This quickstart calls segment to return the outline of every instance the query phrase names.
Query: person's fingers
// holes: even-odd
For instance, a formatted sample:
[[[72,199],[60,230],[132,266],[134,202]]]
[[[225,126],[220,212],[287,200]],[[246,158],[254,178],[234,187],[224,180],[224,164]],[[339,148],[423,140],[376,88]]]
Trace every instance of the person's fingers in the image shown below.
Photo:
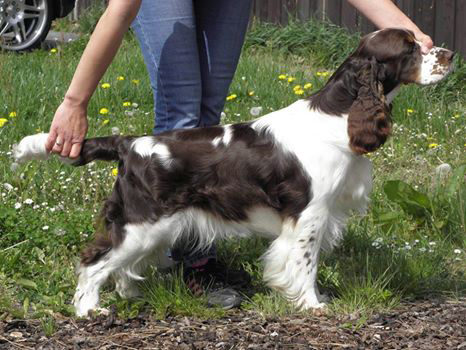
[[[74,143],[71,148],[71,150],[69,154],[69,158],[77,158],[80,154],[82,146],[82,144],[80,143]]]
[[[421,52],[424,54],[428,54],[430,50],[432,47],[432,45],[428,46],[430,45],[426,45],[423,43],[421,47]]]
[[[63,157],[68,157],[71,149],[72,147],[71,141],[69,140],[65,140],[62,150],[60,154]]]
[[[53,147],[54,147],[56,140],[57,134],[55,129],[51,129],[53,130],[50,130],[48,137],[46,141],[45,147],[48,152],[51,152]]]
[[[421,51],[423,54],[427,54],[433,46],[433,42],[430,36],[426,35],[422,38],[421,43]]]
[[[52,153],[61,153],[63,149],[63,138],[59,135],[58,135],[55,140],[55,142],[52,149]]]

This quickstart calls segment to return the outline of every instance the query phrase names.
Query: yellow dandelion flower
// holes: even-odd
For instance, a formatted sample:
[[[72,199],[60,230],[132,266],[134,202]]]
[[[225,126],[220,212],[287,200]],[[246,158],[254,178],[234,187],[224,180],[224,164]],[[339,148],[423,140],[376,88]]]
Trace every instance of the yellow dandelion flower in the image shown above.
[[[40,128],[38,128],[34,130],[38,133],[41,133],[42,132]]]
[[[406,111],[408,115],[410,115],[415,111],[412,109],[408,108]]]
[[[100,86],[104,89],[109,89],[111,85],[108,83],[104,83]]]
[[[122,81],[126,79],[125,78],[124,76],[118,76],[117,79],[118,81]]]
[[[311,84],[313,83],[307,83],[304,85],[304,89],[307,89],[305,90],[310,89],[311,89],[313,85]]]
[[[301,85],[295,85],[293,88],[294,91],[299,90],[303,89],[302,88]]]
[[[253,91],[249,91],[248,94],[248,96],[254,96],[255,94],[255,92]]]
[[[99,111],[99,112],[101,115],[105,115],[109,113],[109,110],[106,108],[101,108]]]
[[[104,121],[103,119],[102,125],[105,125],[109,123],[109,121],[110,120],[106,119]]]
[[[226,97],[226,101],[231,101],[237,98],[237,95],[236,94],[232,94]]]
[[[4,118],[0,118],[0,128],[2,128],[8,121],[8,119]]]
[[[297,95],[303,95],[304,94],[304,90],[300,89],[296,90],[293,92]]]
[[[13,111],[9,113],[9,117],[12,118],[17,116],[17,113],[14,111]]]
[[[291,83],[297,79],[294,77],[288,77],[287,81],[289,82],[287,83]]]
[[[50,51],[50,53],[54,53],[53,54],[58,52],[59,51],[55,48],[52,48]]]
[[[436,143],[432,143],[427,146],[431,149],[434,149],[438,147],[439,145]]]
[[[460,114],[456,114],[452,117],[455,119],[456,119],[460,118]]]
[[[114,177],[116,177],[118,174],[118,169],[117,168],[113,168],[111,172]]]
[[[316,72],[317,77],[318,76],[325,77],[331,74],[329,73],[331,72],[325,71],[319,71],[321,72]]]
[[[126,101],[124,102],[123,103],[123,107],[130,107],[131,106],[131,102],[127,101]]]
[[[279,80],[283,80],[287,79],[287,75],[285,74],[280,74],[278,77]]]
[[[131,82],[136,85],[137,85],[141,82],[137,79],[133,79]]]

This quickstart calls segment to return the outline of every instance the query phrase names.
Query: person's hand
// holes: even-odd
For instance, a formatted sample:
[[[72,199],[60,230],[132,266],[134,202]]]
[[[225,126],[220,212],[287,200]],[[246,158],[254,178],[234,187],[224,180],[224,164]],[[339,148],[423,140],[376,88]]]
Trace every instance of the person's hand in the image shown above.
[[[427,35],[421,32],[415,34],[417,40],[421,43],[421,51],[423,54],[427,54],[433,46],[433,42],[430,36]]]
[[[82,106],[73,104],[65,100],[58,108],[56,112],[50,128],[49,135],[45,146],[47,151],[59,154],[64,157],[75,158],[79,156],[81,150],[82,144],[88,129],[87,112],[86,108]]]

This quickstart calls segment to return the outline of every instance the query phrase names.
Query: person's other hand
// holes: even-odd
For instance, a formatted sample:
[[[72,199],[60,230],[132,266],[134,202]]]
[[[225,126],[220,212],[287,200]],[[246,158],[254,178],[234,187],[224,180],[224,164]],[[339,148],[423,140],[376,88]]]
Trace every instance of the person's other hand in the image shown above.
[[[50,129],[45,148],[50,152],[59,154],[64,157],[75,158],[79,156],[81,150],[82,144],[88,129],[87,112],[86,108],[74,105],[65,100],[58,108],[54,116]]]
[[[427,54],[433,46],[433,42],[430,36],[427,35],[421,32],[420,33],[416,33],[416,41],[417,39],[420,43],[421,41],[421,51],[423,54]]]

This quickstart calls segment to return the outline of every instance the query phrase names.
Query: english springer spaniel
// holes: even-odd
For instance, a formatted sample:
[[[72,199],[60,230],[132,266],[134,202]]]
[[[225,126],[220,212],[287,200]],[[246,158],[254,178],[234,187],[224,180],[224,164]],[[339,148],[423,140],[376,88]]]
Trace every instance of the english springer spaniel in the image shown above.
[[[206,249],[215,239],[227,236],[240,237],[256,234],[269,238],[272,243],[263,257],[265,282],[303,309],[323,307],[326,299],[318,290],[316,281],[320,249],[331,249],[340,241],[348,216],[352,210],[365,211],[372,182],[371,162],[363,155],[382,146],[391,132],[390,104],[402,84],[415,83],[423,85],[439,82],[451,71],[454,52],[434,46],[427,55],[422,55],[419,44],[411,31],[391,28],[378,31],[363,37],[356,51],[347,58],[331,77],[325,86],[307,100],[300,100],[287,107],[252,121],[238,124],[166,132],[156,136],[131,137],[115,136],[85,139],[79,159],[63,159],[78,167],[95,160],[118,161],[118,173],[113,190],[102,210],[105,229],[83,253],[79,270],[79,280],[74,298],[77,315],[84,316],[99,307],[99,288],[111,276],[115,279],[116,291],[123,297],[133,297],[139,293],[133,281],[141,279],[140,275],[148,264],[159,264],[166,260],[166,251],[186,233],[197,235],[198,249]],[[44,145],[48,134],[26,136],[15,149],[16,160],[21,161],[48,157]]]

